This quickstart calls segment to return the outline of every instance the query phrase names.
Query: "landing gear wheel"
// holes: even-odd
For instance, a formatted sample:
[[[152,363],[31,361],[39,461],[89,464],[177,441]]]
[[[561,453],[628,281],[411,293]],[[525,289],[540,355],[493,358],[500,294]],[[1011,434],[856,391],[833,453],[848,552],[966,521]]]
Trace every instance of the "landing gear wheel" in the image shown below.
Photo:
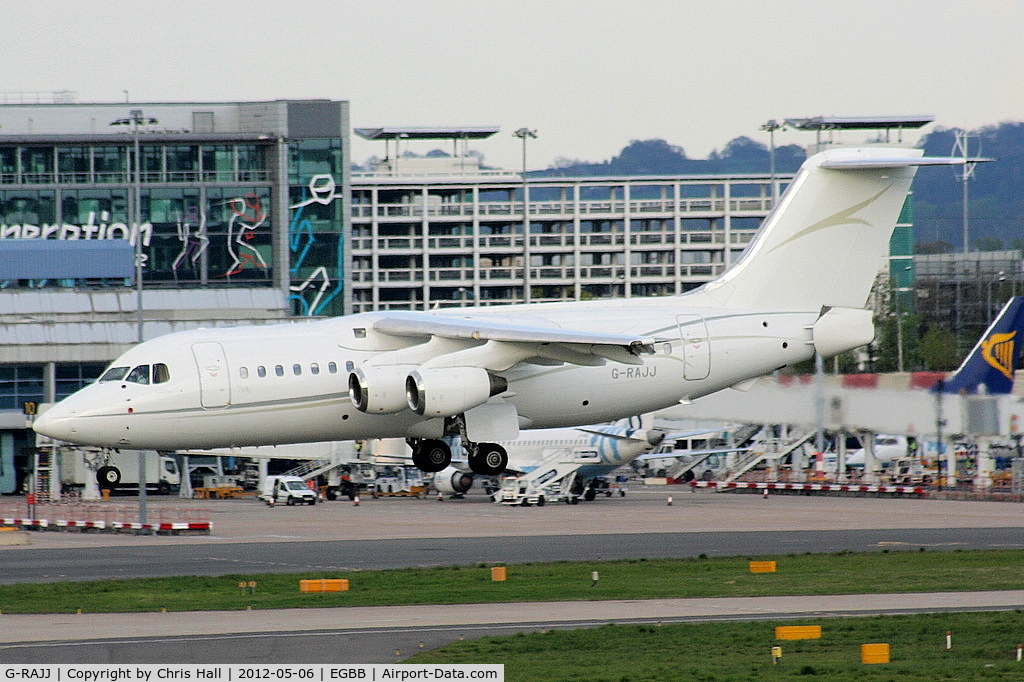
[[[499,474],[508,467],[508,455],[504,448],[494,443],[480,443],[477,447],[476,453],[469,456],[469,466],[474,473],[484,476],[494,476]]]
[[[596,496],[596,492],[592,489],[587,489],[584,495],[584,499],[589,502],[594,500]]]
[[[432,473],[440,472],[450,465],[452,455],[449,447],[443,440],[427,439],[417,444],[413,451],[413,464],[422,471]]]
[[[121,479],[121,472],[116,467],[110,466],[103,466],[98,469],[96,473],[96,478],[100,488],[112,489],[117,487]]]

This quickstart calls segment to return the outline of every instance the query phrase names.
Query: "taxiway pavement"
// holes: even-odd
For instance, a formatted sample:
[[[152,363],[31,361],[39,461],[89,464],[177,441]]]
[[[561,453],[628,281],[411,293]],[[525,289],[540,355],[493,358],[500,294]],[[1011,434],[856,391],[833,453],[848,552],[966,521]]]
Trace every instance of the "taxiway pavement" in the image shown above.
[[[809,551],[1024,547],[1024,507],[1017,503],[786,495],[769,496],[700,492],[676,488],[641,488],[620,496],[582,504],[523,508],[495,506],[479,495],[456,501],[393,499],[329,502],[311,507],[267,507],[253,500],[200,501],[151,498],[149,504],[188,505],[208,509],[214,524],[212,536],[155,536],[76,532],[36,532],[27,546],[0,547],[2,581],[84,579],[88,577],[127,577],[143,567],[163,575],[194,574],[203,566],[222,573],[322,570],[326,568],[433,565],[566,559],[714,555],[765,555]],[[5,641],[0,647],[0,663],[119,661],[141,663],[287,662],[282,652],[297,650],[295,662],[393,662],[412,654],[420,643],[430,648],[459,638],[551,627],[579,627],[604,623],[836,615],[931,610],[1024,607],[1024,592],[981,592],[965,594],[869,595],[751,599],[670,600],[332,609],[200,613],[0,615]],[[133,498],[117,498],[113,504],[132,504]],[[72,566],[85,567],[81,574],[72,574]]]

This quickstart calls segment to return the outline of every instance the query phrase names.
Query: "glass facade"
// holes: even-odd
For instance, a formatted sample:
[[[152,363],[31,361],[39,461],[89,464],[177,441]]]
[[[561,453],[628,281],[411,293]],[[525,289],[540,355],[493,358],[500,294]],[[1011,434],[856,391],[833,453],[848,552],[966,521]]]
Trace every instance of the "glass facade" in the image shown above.
[[[312,315],[339,315],[344,313],[345,247],[344,231],[346,205],[343,192],[336,179],[344,176],[343,153],[340,139],[315,139],[293,143],[289,149],[289,218],[288,237],[291,290],[290,299],[293,314],[301,316]]]
[[[186,135],[138,134],[138,169],[135,162],[135,135],[86,136],[68,144],[5,144],[0,135],[0,239],[141,239],[144,287],[275,287],[288,291],[294,315],[338,315],[346,313],[344,291],[347,225],[343,131],[339,128],[329,136],[290,140],[265,134],[254,141],[227,134],[217,141],[191,142]],[[0,288],[88,286],[95,282],[59,280],[0,281]],[[274,253],[287,245],[288,254]]]
[[[273,233],[271,171],[251,166],[269,157],[264,144],[140,144],[142,163],[139,186],[141,230],[137,227],[133,212],[135,185],[132,145],[0,146],[0,239],[134,239],[141,231],[144,286],[215,286],[220,285],[271,286],[273,282]],[[46,283],[32,282],[20,286],[40,286]]]

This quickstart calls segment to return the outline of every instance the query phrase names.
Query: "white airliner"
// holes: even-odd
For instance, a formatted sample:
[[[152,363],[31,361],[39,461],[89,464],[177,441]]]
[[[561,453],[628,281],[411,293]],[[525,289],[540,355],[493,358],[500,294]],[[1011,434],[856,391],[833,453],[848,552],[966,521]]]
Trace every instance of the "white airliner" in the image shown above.
[[[917,166],[965,163],[963,158],[922,159],[920,150],[877,147],[828,150],[807,160],[740,260],[720,277],[691,292],[675,296],[454,309],[425,312],[381,312],[271,326],[184,331],[141,343],[117,358],[99,380],[53,406],[35,421],[35,431],[60,441],[114,448],[172,450],[391,437],[407,438],[419,468],[436,472],[448,467],[452,455],[443,437],[460,435],[473,471],[488,476],[506,469],[507,453],[496,442],[516,439],[520,428],[553,428],[608,422],[688,401],[820,354],[826,358],[872,341],[871,312],[863,309]]]
[[[660,444],[669,435],[666,430],[629,425],[596,425],[576,428],[542,429],[523,431],[518,439],[498,443],[508,454],[508,465],[503,473],[507,475],[528,474],[547,461],[577,465],[573,494],[582,496],[589,482],[631,462]],[[474,471],[454,462],[453,464],[434,476],[434,485],[440,492],[451,495],[460,495],[468,492],[474,481]]]

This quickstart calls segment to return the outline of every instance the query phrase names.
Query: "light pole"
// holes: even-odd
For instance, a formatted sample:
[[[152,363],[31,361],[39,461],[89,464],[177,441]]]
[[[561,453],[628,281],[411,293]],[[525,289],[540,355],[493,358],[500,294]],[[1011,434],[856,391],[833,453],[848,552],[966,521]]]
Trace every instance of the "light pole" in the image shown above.
[[[1006,279],[1005,274],[1002,270],[996,273],[996,280],[989,279],[987,283],[987,305],[986,309],[987,325],[991,325],[992,319],[992,285],[994,281],[1002,283]]]
[[[963,169],[960,179],[962,183],[962,234],[963,242],[962,246],[964,255],[969,253],[969,216],[968,183],[973,175],[976,164],[969,161],[969,156],[968,152],[970,135],[964,130],[956,130],[952,155],[960,154],[964,159]]]
[[[141,109],[134,109],[129,112],[129,117],[114,120],[109,125],[130,125],[133,142],[133,163],[128,165],[133,171],[132,180],[133,194],[134,246],[135,273],[137,302],[137,340],[140,344],[143,340],[143,305],[142,301],[143,287],[142,273],[145,258],[142,252],[141,186],[141,168],[139,126],[143,124],[153,125],[158,123],[157,119],[145,117]]]
[[[137,306],[137,340],[140,344],[143,340],[143,283],[142,276],[144,257],[142,250],[141,187],[141,167],[139,129],[140,124],[158,124],[157,118],[145,118],[141,109],[134,109],[129,112],[129,117],[115,120],[110,125],[130,125],[133,141],[133,165],[128,166],[134,170],[132,181],[133,189],[134,251]],[[147,523],[147,482],[145,451],[139,450],[138,455],[139,498],[139,523],[143,525]]]
[[[530,229],[527,163],[527,139],[537,138],[537,131],[526,127],[521,127],[512,134],[522,140],[523,223],[524,255],[524,302],[529,303],[531,299],[530,253]]]
[[[781,130],[785,129],[785,125],[772,119],[760,126],[760,130],[769,132],[770,138],[770,169],[772,206],[774,207],[778,197],[776,178],[775,161],[775,151],[774,134],[776,130]]]
[[[900,374],[904,371],[904,357],[903,336],[902,323],[903,313],[897,309],[896,316],[898,352],[897,363],[897,369]]]
[[[902,294],[912,291],[912,287],[900,286],[896,286],[891,289],[891,304],[894,310],[893,314],[896,320],[897,340],[897,371],[902,373],[904,370],[903,318],[908,314],[903,311],[903,298]],[[912,266],[908,265],[902,268],[900,279],[903,277],[902,273],[908,273],[912,270]],[[899,284],[901,283],[898,279],[895,283]]]

